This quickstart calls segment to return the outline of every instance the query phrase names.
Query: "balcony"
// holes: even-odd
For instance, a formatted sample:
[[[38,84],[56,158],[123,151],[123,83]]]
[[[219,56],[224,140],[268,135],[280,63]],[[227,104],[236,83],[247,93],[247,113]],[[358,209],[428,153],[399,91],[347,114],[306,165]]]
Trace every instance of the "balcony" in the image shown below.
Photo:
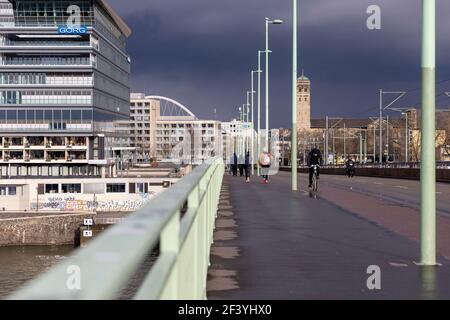
[[[10,57],[8,56],[3,59],[2,65],[9,66],[93,66],[94,62],[88,57],[35,57]]]
[[[51,47],[85,47],[89,48],[91,45],[90,41],[14,41],[6,40],[1,43],[2,47],[29,47],[31,48],[36,47],[40,48]]]

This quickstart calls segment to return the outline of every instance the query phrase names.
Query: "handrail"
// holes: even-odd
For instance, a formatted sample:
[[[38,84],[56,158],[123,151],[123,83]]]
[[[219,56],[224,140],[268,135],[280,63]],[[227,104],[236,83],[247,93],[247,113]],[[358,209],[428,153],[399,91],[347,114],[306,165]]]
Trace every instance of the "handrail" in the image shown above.
[[[143,208],[131,215],[121,223],[102,233],[85,248],[77,250],[74,255],[65,260],[12,295],[9,299],[20,300],[26,299],[33,300],[99,300],[120,298],[121,290],[128,284],[150,254],[159,245],[159,255],[133,299],[206,299],[206,282],[210,250],[213,238],[213,232],[224,171],[223,159],[215,158],[197,167],[188,175],[173,186],[153,199]],[[181,218],[181,212],[187,203],[187,210]]]

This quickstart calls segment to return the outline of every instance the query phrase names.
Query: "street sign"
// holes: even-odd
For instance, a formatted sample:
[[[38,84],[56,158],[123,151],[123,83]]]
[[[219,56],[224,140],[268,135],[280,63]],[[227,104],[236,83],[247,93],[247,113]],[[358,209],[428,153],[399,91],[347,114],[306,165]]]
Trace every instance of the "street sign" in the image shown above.
[[[92,226],[93,224],[93,219],[84,219],[84,225],[87,226]]]
[[[84,230],[83,232],[83,236],[87,238],[91,238],[93,235],[93,234],[92,230]]]

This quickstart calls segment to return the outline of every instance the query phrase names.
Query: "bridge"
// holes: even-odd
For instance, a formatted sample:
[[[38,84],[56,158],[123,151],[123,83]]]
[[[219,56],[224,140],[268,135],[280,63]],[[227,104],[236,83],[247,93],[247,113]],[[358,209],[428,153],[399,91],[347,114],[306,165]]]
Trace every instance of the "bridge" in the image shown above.
[[[267,185],[254,177],[252,183],[246,184],[243,178],[226,175],[221,159],[215,159],[198,167],[189,175],[153,200],[144,208],[98,237],[87,247],[82,249],[11,296],[12,299],[282,299],[450,299],[450,288],[438,285],[450,275],[450,203],[446,195],[450,192],[450,184],[437,184],[438,212],[438,260],[444,267],[421,267],[416,262],[420,260],[419,237],[419,181],[356,176],[352,179],[336,175],[321,175],[318,193],[312,193],[306,188],[307,176],[299,174],[300,191],[291,193],[290,172],[282,172],[272,177]],[[373,289],[367,284],[374,266],[381,271],[381,290]]]

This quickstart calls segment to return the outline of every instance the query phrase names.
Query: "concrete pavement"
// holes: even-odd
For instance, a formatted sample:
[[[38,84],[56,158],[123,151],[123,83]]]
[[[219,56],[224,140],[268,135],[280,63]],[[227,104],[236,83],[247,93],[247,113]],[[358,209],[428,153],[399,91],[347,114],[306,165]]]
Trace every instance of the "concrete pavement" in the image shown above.
[[[362,214],[354,211],[363,211],[368,198],[375,199],[376,203],[384,203],[382,199],[354,192],[342,182],[337,182],[325,176],[320,180],[318,196],[303,190],[293,194],[290,190],[290,176],[285,172],[271,178],[270,185],[262,185],[258,179],[247,185],[241,178],[226,177],[224,186],[211,261],[208,289],[209,299],[425,299],[450,298],[450,285],[444,285],[444,279],[450,279],[450,262],[443,257],[438,257],[444,267],[434,268],[420,268],[414,262],[419,260],[419,245],[417,241],[395,230],[401,220],[415,213],[400,213],[396,219],[386,218],[382,222],[374,221],[373,212]],[[381,268],[381,290],[369,290],[367,286],[367,268],[375,264]],[[344,199],[348,196],[354,196],[353,201],[360,203],[359,207],[347,208],[335,199],[325,197],[342,192],[337,198]],[[390,203],[388,208],[383,210],[395,217],[403,206]],[[305,176],[300,176],[299,186],[305,185]],[[410,189],[396,188],[401,195]],[[401,181],[407,185],[411,181]],[[415,228],[410,224],[405,228]],[[375,205],[375,211],[380,209]]]

